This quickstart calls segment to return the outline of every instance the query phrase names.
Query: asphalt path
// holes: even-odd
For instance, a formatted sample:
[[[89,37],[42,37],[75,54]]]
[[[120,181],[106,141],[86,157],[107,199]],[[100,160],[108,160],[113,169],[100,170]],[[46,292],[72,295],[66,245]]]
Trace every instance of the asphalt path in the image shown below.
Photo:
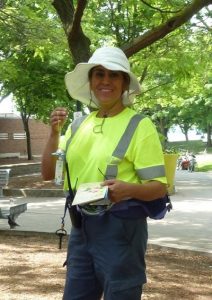
[[[187,171],[176,171],[176,178],[175,185],[176,193],[171,198],[173,206],[173,210],[162,220],[157,221],[148,219],[149,228],[149,243],[156,244],[162,246],[212,253],[212,176],[212,172],[196,172],[190,173]],[[48,232],[52,233],[61,227],[61,219],[64,213],[64,205],[65,199],[60,197],[42,198],[7,197],[7,198],[0,199],[1,207],[6,208],[13,204],[17,204],[27,202],[28,207],[26,212],[18,216],[17,223],[21,226],[17,226],[13,231],[29,232]],[[0,235],[2,230],[11,230],[6,220],[0,218]],[[69,233],[71,226],[70,221],[68,216],[65,217],[65,228]]]
[[[196,172],[190,173],[189,171],[176,171],[176,193],[170,197],[173,204],[173,210],[161,221],[149,220],[149,242],[158,245],[205,252],[212,253],[212,172]]]

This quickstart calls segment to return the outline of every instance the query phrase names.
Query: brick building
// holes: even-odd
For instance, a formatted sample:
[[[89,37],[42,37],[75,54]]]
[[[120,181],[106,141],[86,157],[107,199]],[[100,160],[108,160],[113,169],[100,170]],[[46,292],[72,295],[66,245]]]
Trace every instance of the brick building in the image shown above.
[[[18,116],[12,113],[0,113],[0,157],[27,156],[27,150],[26,137],[25,132],[23,126],[22,119]],[[42,154],[48,136],[49,130],[49,126],[39,121],[30,118],[29,122],[29,126],[31,138],[31,147],[33,156],[38,156]]]

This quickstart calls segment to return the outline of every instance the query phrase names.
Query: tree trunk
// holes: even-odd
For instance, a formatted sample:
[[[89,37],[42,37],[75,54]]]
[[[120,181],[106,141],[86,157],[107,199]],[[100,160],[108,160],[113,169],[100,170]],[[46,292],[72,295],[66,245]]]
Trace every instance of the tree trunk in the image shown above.
[[[188,134],[188,130],[185,130],[185,134],[184,132],[186,140],[188,142],[189,141]]]
[[[159,129],[163,136],[164,136],[166,140],[167,142],[168,136],[168,129],[166,125],[166,119],[164,118],[160,118],[159,121]]]
[[[207,145],[208,147],[212,147],[212,142],[211,138],[212,132],[212,126],[209,124],[208,123],[207,130]]]
[[[69,46],[73,59],[74,64],[77,64],[81,62],[87,62],[90,57],[90,44],[91,44],[90,40],[83,32],[81,25],[81,19],[83,15],[84,10],[86,6],[87,2],[86,0],[78,0],[76,10],[74,7],[73,1],[69,0],[53,0],[52,4],[56,10],[59,16],[66,34]]]
[[[24,115],[26,114],[21,113],[21,115],[23,123],[24,128],[26,135],[27,151],[28,160],[32,160],[33,159],[32,155],[31,146],[31,140],[29,126],[29,116]]]
[[[52,4],[56,10],[59,17],[63,25],[64,30],[67,37],[69,48],[75,65],[81,62],[87,62],[90,57],[90,44],[91,44],[90,40],[83,32],[81,25],[81,19],[83,15],[84,10],[86,6],[87,2],[86,0],[79,0],[75,11],[73,1],[69,0],[53,0]],[[77,111],[82,111],[82,104],[77,100]]]
[[[179,126],[182,132],[185,136],[187,143],[189,140],[188,135],[189,127],[184,124],[179,124]]]

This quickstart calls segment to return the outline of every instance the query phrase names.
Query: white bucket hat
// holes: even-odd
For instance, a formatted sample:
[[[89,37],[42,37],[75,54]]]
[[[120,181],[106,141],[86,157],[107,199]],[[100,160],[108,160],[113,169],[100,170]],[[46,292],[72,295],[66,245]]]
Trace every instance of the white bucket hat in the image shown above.
[[[90,90],[90,85],[88,75],[89,71],[94,67],[100,65],[107,69],[116,71],[120,71],[124,72],[128,74],[130,78],[129,90],[125,92],[122,96],[124,106],[127,106],[132,104],[135,96],[141,92],[141,88],[139,82],[137,78],[130,70],[130,65],[128,60],[126,56],[122,50],[118,48],[114,47],[103,47],[96,50],[91,57],[87,63],[81,63],[77,64],[74,70],[70,72],[65,75],[65,81],[66,87],[71,97],[89,106],[98,107],[98,101]]]

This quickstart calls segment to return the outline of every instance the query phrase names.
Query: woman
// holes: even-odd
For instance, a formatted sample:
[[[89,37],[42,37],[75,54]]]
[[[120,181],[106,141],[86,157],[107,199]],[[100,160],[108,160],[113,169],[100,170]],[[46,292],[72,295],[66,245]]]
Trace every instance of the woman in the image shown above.
[[[81,228],[72,227],[69,242],[67,258],[67,274],[63,300],[99,300],[104,293],[104,300],[140,300],[142,292],[142,286],[146,282],[145,267],[145,254],[147,242],[147,228],[146,215],[142,213],[141,202],[153,200],[162,197],[166,194],[166,183],[162,150],[158,136],[154,126],[149,118],[142,118],[136,127],[121,159],[114,156],[114,149],[123,144],[119,141],[124,135],[130,121],[137,113],[128,107],[132,104],[134,96],[140,93],[140,88],[138,80],[130,70],[129,63],[124,53],[119,48],[111,47],[104,47],[96,50],[88,62],[78,64],[73,72],[66,74],[65,81],[68,92],[73,98],[96,108],[81,124],[74,135],[67,149],[65,145],[71,135],[71,126],[67,131],[60,147],[65,151],[71,179],[71,185],[78,188],[81,183],[99,182],[108,187],[108,198],[113,205],[110,209],[102,208],[102,212],[97,210],[95,214],[90,213],[94,208],[89,205],[78,207],[81,215],[82,223]],[[45,180],[54,179],[55,161],[51,154],[57,150],[59,141],[59,129],[58,122],[62,126],[66,120],[67,112],[64,108],[56,108],[51,115],[51,132],[43,155],[42,172]],[[116,174],[109,178],[108,165],[116,169]],[[67,179],[63,189],[68,190]]]

